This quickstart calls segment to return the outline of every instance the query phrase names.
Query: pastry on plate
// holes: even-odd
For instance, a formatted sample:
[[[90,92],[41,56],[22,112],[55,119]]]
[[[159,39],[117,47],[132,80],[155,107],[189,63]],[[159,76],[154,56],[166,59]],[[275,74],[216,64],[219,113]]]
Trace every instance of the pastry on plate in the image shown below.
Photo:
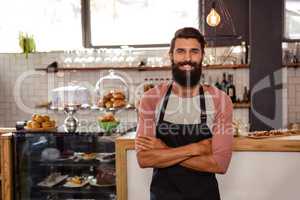
[[[72,188],[81,187],[85,186],[88,182],[87,178],[85,177],[79,176],[76,176],[68,178],[66,184],[65,182],[64,187],[68,187]]]
[[[47,130],[52,129],[56,127],[56,122],[50,118],[51,117],[47,115],[33,114],[31,118],[31,120],[26,123],[26,127],[24,128],[31,130]]]
[[[97,154],[95,153],[83,153],[82,158],[85,160],[91,160],[96,158]]]

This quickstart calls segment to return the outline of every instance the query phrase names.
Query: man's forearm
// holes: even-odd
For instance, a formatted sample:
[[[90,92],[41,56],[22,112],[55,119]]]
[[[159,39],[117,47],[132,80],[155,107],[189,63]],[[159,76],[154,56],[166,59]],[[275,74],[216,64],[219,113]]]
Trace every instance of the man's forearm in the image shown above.
[[[195,156],[182,161],[180,164],[181,166],[192,169],[198,171],[216,173],[224,173],[224,171],[220,168],[218,164],[215,160],[212,155],[204,155],[200,156]]]
[[[150,150],[140,151],[137,154],[139,165],[142,167],[151,167],[162,168],[171,166],[180,163],[180,162],[185,160],[194,156],[194,153],[193,153],[190,145],[185,145],[187,146],[183,146],[175,148],[154,149]]]

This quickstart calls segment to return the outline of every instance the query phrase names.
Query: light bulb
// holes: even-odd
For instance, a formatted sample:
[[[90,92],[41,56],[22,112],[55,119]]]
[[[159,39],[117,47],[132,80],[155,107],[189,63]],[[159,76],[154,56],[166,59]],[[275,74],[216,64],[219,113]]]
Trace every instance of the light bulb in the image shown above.
[[[212,27],[214,27],[218,26],[221,20],[221,18],[217,11],[215,10],[214,5],[211,10],[206,19],[208,25]]]

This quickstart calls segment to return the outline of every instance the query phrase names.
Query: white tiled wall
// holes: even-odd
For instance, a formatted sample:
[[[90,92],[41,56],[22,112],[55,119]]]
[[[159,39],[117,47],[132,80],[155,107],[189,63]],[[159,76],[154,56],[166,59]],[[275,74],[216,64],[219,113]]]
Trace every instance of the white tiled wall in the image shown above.
[[[25,59],[25,56],[21,54],[0,54],[0,127],[13,127],[16,121],[21,120],[29,119],[32,113],[48,113],[62,125],[65,115],[62,113],[56,113],[42,109],[36,109],[35,105],[40,103],[50,101],[48,95],[53,88],[64,86],[73,81],[76,81],[82,84],[94,86],[100,77],[107,74],[107,71],[68,71],[60,72],[56,74],[33,70],[38,67],[45,67],[49,64],[55,61],[61,62],[64,53],[56,52],[51,53],[37,53],[29,55],[29,59]],[[140,72],[136,71],[126,71],[126,75],[130,78],[131,104],[135,101],[134,95],[137,91],[138,86],[143,82],[145,78],[170,78],[172,74],[168,71],[144,71]],[[233,74],[238,96],[240,99],[243,92],[243,87],[246,86],[249,88],[249,69],[243,69],[235,70],[231,69],[224,72]],[[100,113],[94,112],[80,112],[76,115],[82,120],[94,121]],[[245,123],[248,123],[248,109],[236,109],[234,113],[235,118],[239,119]],[[207,79],[210,75],[214,83],[218,76],[221,82],[223,70],[210,70],[205,72]],[[127,111],[129,112],[118,113],[123,120],[131,122],[136,120],[136,115],[135,111]],[[300,109],[298,113],[291,113],[294,118],[300,118]],[[295,98],[300,96],[300,91],[296,92],[296,85],[295,91],[298,95],[294,94]],[[297,79],[290,79],[300,84]],[[118,71],[123,74],[125,71]],[[297,104],[299,109],[300,105]]]
[[[288,99],[287,97],[288,105],[288,120],[290,123],[299,122],[300,122],[300,68],[290,68],[288,71]]]

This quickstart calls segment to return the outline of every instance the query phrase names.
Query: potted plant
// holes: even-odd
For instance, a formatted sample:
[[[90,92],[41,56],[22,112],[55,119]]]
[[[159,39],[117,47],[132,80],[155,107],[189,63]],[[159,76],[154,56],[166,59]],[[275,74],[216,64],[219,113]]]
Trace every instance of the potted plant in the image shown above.
[[[36,51],[36,46],[35,41],[32,35],[30,36],[26,33],[20,32],[19,35],[19,45],[21,48],[23,53],[25,53],[26,60],[28,58],[28,54]]]

